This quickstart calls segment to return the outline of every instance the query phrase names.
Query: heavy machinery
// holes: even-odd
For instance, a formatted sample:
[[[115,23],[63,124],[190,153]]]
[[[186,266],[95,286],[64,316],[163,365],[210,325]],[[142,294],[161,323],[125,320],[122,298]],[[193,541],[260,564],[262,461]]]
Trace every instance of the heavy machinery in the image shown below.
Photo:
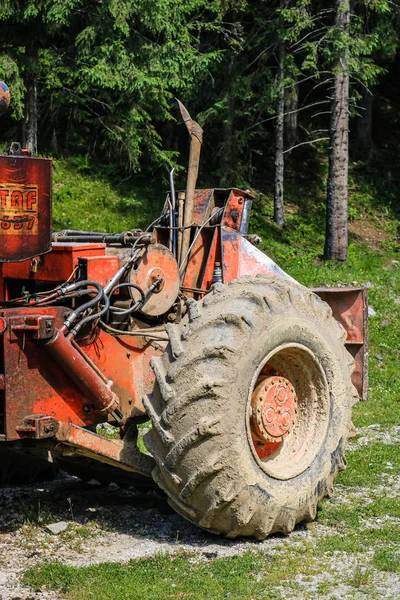
[[[51,160],[33,157],[14,142],[0,160],[0,336],[0,437],[3,469],[24,466],[20,456],[40,461],[46,452],[63,468],[84,477],[127,482],[142,489],[156,484],[166,493],[172,507],[190,521],[216,534],[262,538],[275,531],[290,532],[298,522],[315,518],[319,500],[332,493],[333,479],[345,467],[344,446],[352,433],[351,412],[355,400],[366,395],[366,318],[367,298],[363,288],[310,290],[297,283],[256,247],[258,237],[247,233],[252,196],[238,189],[195,189],[202,131],[181,104],[182,115],[192,139],[186,191],[175,193],[173,178],[161,216],[144,231],[138,230],[110,233],[69,230],[51,234]],[[96,433],[96,425],[107,422],[119,427],[120,439],[108,439]],[[143,439],[149,455],[138,449],[138,424],[151,420],[151,428]]]

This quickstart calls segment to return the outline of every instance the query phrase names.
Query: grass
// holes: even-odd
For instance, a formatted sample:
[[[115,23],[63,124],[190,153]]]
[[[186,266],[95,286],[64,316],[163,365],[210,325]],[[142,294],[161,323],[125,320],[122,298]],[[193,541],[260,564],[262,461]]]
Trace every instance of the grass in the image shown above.
[[[154,558],[131,561],[125,565],[106,563],[100,565],[81,568],[69,567],[56,562],[25,572],[25,582],[39,588],[45,584],[52,589],[59,589],[75,600],[86,600],[93,595],[97,600],[134,599],[150,598],[154,600],[169,598],[192,598],[196,600],[215,598],[229,598],[233,600],[257,598],[262,599],[282,598],[281,592],[269,588],[279,579],[283,587],[293,587],[293,578],[299,571],[299,555],[274,555],[266,556],[261,552],[249,551],[242,555],[208,562],[195,560],[193,556],[177,556],[159,555]],[[302,555],[300,572],[306,576],[312,576],[319,572],[313,559],[306,560]]]
[[[356,588],[362,588],[368,585],[372,581],[373,577],[372,571],[364,566],[358,564],[354,569],[351,578],[349,578],[349,583]]]
[[[82,157],[53,160],[53,230],[76,229],[115,232],[129,230],[135,227],[144,228],[160,213],[165,194],[159,194],[151,184],[141,181],[136,183],[130,180],[120,182],[113,176],[101,171]]]
[[[399,549],[395,550],[386,548],[382,548],[382,549],[375,551],[373,561],[375,566],[379,569],[383,571],[387,571],[391,572],[400,573],[400,553]]]
[[[26,570],[24,582],[38,589],[60,589],[67,600],[104,600],[186,598],[196,600],[220,598],[245,599],[318,598],[328,594],[333,599],[338,585],[346,587],[337,596],[351,598],[360,593],[369,598],[381,598],[379,590],[373,591],[376,575],[400,574],[400,510],[395,483],[400,477],[400,451],[398,445],[371,440],[369,444],[358,447],[355,439],[355,448],[347,453],[348,468],[337,477],[337,494],[330,500],[325,500],[319,510],[317,523],[307,525],[309,536],[280,538],[264,551],[257,550],[229,558],[206,560],[196,555],[160,555],[123,564],[105,563],[80,569],[51,561]],[[381,251],[374,251],[356,237],[350,238],[348,262],[343,264],[324,262],[319,256],[323,248],[324,228],[322,206],[322,188],[317,185],[314,198],[309,200],[300,186],[287,213],[285,230],[279,231],[270,220],[271,199],[260,196],[256,202],[250,228],[264,238],[262,249],[292,276],[305,285],[315,287],[326,285],[369,286],[369,302],[375,313],[369,320],[370,350],[370,378],[369,401],[355,406],[354,421],[358,428],[377,424],[383,431],[400,423],[400,250],[396,234],[399,220],[381,204],[382,193],[366,178],[356,180],[350,199],[350,216],[354,219],[367,219],[370,225],[385,231],[386,238]],[[160,208],[154,202],[143,211],[147,196],[151,199],[152,190],[123,191],[90,171],[85,165],[75,173],[68,161],[55,161],[55,227],[76,227],[113,230],[130,229],[133,223],[143,226]],[[347,569],[335,566],[339,558]],[[390,197],[390,206],[395,209],[395,199]]]
[[[356,450],[351,453],[351,462],[348,468],[340,474],[337,482],[349,486],[362,486],[375,487],[383,483],[382,474],[386,472],[395,477],[400,478],[400,453],[397,445],[393,445],[381,443],[374,443]]]

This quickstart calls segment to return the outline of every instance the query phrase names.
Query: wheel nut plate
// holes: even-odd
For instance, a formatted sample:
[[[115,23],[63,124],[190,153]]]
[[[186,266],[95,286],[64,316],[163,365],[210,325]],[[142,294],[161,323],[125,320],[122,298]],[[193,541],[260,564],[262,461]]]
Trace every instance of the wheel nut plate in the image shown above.
[[[271,376],[261,380],[254,391],[251,402],[252,411],[251,420],[251,427],[255,437],[265,442],[280,442],[293,428],[296,422],[297,400],[296,393],[290,381],[281,376]]]

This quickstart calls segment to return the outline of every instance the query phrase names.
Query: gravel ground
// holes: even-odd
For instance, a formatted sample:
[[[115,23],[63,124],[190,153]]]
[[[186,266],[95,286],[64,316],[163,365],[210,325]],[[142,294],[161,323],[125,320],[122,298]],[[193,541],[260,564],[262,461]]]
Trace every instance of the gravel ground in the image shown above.
[[[171,511],[165,499],[153,493],[142,495],[131,489],[123,490],[112,484],[107,487],[101,486],[96,482],[83,483],[74,477],[65,475],[54,481],[27,486],[0,489],[0,600],[59,600],[64,597],[51,592],[30,590],[22,586],[20,579],[22,573],[29,567],[46,560],[58,560],[66,564],[80,566],[108,561],[122,562],[141,557],[149,557],[161,552],[170,554],[184,550],[191,553],[194,560],[207,560],[239,554],[251,549],[264,551],[267,557],[289,545],[314,543],[318,538],[336,533],[333,529],[317,522],[299,526],[289,537],[273,536],[262,542],[224,540],[201,531]],[[305,592],[316,598],[356,599],[377,597],[394,599],[400,597],[400,579],[398,575],[373,570],[370,584],[371,594],[365,595],[365,590],[358,592],[346,582],[356,572],[362,572],[367,554],[358,556],[335,552],[332,558],[335,573],[341,574],[334,593],[321,594],[320,583],[332,579],[332,571],[305,578],[299,575],[294,579],[301,591],[280,589],[285,598],[303,598]],[[400,497],[400,485],[398,480],[389,473],[383,475],[382,485],[372,491],[368,488],[350,490],[337,484],[334,497],[329,502],[339,505],[361,497],[367,504],[379,493]],[[400,442],[400,427],[387,431],[377,425],[362,429],[351,447],[356,448],[375,441]],[[68,528],[56,536],[46,530],[46,524],[68,521]],[[380,527],[386,518],[366,523],[368,527]]]
[[[366,427],[358,428],[357,433],[357,437],[355,441],[353,440],[349,442],[348,449],[350,450],[354,450],[377,442],[387,444],[400,444],[400,426],[394,426],[388,429],[379,424],[373,424]]]

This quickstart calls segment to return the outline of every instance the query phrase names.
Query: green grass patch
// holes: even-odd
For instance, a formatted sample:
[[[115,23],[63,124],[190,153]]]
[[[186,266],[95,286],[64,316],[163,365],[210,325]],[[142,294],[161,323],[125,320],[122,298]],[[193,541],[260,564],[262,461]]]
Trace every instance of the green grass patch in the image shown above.
[[[387,571],[391,572],[400,573],[400,551],[398,547],[396,550],[385,548],[377,550],[374,554],[373,561],[375,566],[379,569],[383,571]]]
[[[348,486],[362,486],[373,487],[383,484],[382,473],[386,473],[398,477],[400,474],[400,454],[398,445],[393,445],[381,443],[373,443],[348,453],[348,464],[347,469],[340,473],[336,482]]]
[[[367,503],[364,496],[357,497],[353,497],[350,502],[343,502],[338,506],[336,502],[324,502],[321,507],[318,513],[318,523],[345,530],[351,527],[360,527],[364,528],[366,520],[371,521],[388,517],[396,519],[400,519],[400,505],[397,498],[388,497],[376,492],[375,497],[376,498]]]
[[[362,553],[375,549],[378,547],[385,548],[392,545],[398,547],[398,541],[400,538],[400,524],[396,523],[387,523],[380,526],[372,527],[365,526],[356,530],[350,527],[346,528],[342,526],[337,527],[337,533],[332,535],[328,535],[317,541],[317,553],[322,554],[336,552],[344,552],[353,554]]]
[[[297,573],[310,577],[319,573],[321,566],[311,553],[307,553],[303,546],[287,552],[269,555],[259,552],[247,552],[241,556],[213,560],[210,562],[200,561],[190,556],[171,556],[161,555],[148,559],[132,561],[124,565],[108,563],[82,568],[70,567],[57,562],[46,564],[27,571],[24,577],[24,583],[38,588],[61,589],[69,600],[87,600],[92,597],[98,600],[142,599],[161,600],[168,598],[189,598],[195,600],[208,600],[212,598],[229,598],[233,600],[256,598],[270,600],[284,597],[277,587],[293,588],[296,584],[292,580]]]
[[[54,159],[53,164],[53,227],[55,231],[66,229],[75,229],[116,232],[138,228],[146,228],[160,212],[165,198],[165,188],[162,182],[159,184],[130,179],[122,182],[116,179],[114,175],[109,175],[102,169],[101,171],[80,156],[73,159]]]
[[[327,526],[332,533],[318,539],[315,551],[317,555],[326,556],[333,552],[344,552],[353,554],[364,553],[368,551],[398,548],[398,541],[400,537],[400,508],[397,497],[388,497],[379,492],[373,492],[368,495],[368,488],[357,488],[362,493],[338,504],[335,500],[323,502],[318,514],[318,523]]]

